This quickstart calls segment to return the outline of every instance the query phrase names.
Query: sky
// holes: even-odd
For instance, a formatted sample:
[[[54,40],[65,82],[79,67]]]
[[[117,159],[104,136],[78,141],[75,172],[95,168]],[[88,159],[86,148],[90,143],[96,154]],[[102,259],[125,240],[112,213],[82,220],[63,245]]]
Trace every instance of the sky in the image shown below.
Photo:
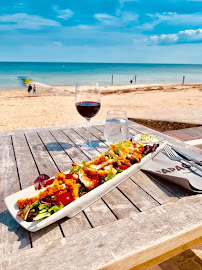
[[[39,0],[1,0],[0,11],[0,61],[36,61],[81,62],[152,63],[189,63],[202,64],[202,0],[82,0]]]

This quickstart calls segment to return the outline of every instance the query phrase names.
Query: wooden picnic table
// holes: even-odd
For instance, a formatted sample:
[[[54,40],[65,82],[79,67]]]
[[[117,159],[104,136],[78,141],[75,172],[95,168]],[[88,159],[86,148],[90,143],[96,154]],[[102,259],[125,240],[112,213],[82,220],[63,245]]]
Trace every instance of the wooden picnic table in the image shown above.
[[[189,248],[202,241],[202,197],[162,179],[149,176],[140,171],[125,181],[113,190],[71,219],[65,218],[37,232],[33,233],[26,231],[11,217],[4,203],[4,198],[9,195],[27,187],[33,184],[33,180],[41,173],[53,176],[59,171],[66,171],[70,169],[72,163],[90,159],[106,151],[107,147],[103,137],[103,123],[96,123],[90,128],[91,136],[95,150],[90,151],[83,151],[77,146],[85,141],[86,130],[84,125],[76,125],[42,128],[5,132],[0,132],[0,190],[1,194],[0,213],[0,269],[89,269],[145,269]],[[200,157],[202,151],[168,136],[133,122],[129,121],[130,134],[134,135],[141,132],[156,134],[177,147],[188,149],[195,153],[196,157]]]

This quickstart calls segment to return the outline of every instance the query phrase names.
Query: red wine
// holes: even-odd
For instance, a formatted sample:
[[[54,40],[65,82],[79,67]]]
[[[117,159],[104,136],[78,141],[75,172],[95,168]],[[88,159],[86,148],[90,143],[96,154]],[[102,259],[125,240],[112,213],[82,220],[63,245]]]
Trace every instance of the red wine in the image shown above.
[[[96,115],[98,112],[100,108],[101,104],[98,102],[85,101],[83,102],[78,102],[75,104],[78,112],[79,112],[79,114],[88,119],[89,119]]]

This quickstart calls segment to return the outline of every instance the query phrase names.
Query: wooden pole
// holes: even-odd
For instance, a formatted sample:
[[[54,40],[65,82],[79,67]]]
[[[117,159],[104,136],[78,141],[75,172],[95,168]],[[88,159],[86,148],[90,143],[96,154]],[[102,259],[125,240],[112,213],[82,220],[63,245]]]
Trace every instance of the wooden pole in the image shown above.
[[[134,84],[136,84],[136,76],[135,74],[134,80]]]
[[[112,75],[112,86],[113,84],[113,73]]]
[[[185,76],[183,76],[183,79],[182,84],[184,84],[185,80]]]

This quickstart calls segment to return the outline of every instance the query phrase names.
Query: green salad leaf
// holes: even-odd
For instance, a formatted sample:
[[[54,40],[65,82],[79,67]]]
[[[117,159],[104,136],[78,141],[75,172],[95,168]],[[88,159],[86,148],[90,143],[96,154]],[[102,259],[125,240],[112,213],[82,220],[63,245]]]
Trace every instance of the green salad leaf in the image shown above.
[[[46,217],[51,216],[51,213],[47,212],[44,212],[37,215],[37,216],[33,218],[34,221],[39,220],[41,220]]]
[[[116,174],[112,172],[109,172],[107,176],[105,177],[105,181],[107,181],[113,178]]]
[[[64,207],[62,204],[60,205],[61,206],[55,205],[50,208],[49,208],[48,212],[52,212],[53,210],[54,213],[58,211]]]
[[[45,204],[41,204],[41,202],[38,207],[40,211],[41,210],[45,210],[43,209],[48,210],[49,208],[49,206]]]
[[[120,173],[124,171],[125,170],[123,170],[119,168],[117,168],[117,173]]]
[[[30,209],[32,209],[36,207],[40,204],[38,200],[36,201],[35,202],[31,204]]]

